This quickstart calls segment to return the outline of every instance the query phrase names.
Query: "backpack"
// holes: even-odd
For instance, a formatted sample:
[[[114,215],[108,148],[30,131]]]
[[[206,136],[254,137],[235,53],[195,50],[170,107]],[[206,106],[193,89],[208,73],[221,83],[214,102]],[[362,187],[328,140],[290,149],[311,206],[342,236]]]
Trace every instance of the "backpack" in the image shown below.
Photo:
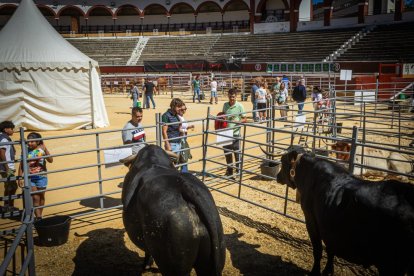
[[[222,117],[220,118],[215,119],[215,130],[227,128],[228,124],[228,122],[223,120],[227,119],[224,117]],[[224,112],[220,112],[216,115],[217,117],[221,116],[226,115]]]

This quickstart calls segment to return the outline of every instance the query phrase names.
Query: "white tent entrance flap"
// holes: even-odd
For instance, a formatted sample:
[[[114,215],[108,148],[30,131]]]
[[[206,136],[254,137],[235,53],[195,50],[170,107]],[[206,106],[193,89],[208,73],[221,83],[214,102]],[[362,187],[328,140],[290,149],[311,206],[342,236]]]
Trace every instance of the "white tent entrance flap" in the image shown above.
[[[80,128],[90,125],[94,127],[107,127],[109,123],[104,103],[98,69],[98,63],[85,55],[74,47],[58,34],[46,20],[31,0],[23,0],[0,34],[0,121],[9,120],[13,121],[16,126],[21,126],[34,130],[59,130]]]

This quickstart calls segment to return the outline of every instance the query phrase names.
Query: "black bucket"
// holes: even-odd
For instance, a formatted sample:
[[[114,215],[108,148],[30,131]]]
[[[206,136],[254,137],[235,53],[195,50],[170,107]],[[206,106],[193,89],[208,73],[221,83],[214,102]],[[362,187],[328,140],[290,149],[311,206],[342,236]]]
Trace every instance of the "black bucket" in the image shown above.
[[[275,162],[268,161],[264,161],[260,166],[262,176],[263,175],[268,176],[274,178],[275,178],[279,170],[280,164]],[[269,180],[271,179],[265,178]]]
[[[34,225],[38,234],[38,241],[39,245],[44,246],[57,246],[66,243],[68,239],[71,220],[70,216],[54,216],[48,218],[42,219],[34,223]]]

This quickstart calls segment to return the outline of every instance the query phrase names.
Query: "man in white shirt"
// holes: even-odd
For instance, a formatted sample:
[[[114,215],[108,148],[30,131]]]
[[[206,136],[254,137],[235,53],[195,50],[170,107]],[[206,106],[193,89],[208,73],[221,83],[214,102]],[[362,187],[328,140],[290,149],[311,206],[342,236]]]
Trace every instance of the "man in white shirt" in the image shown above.
[[[213,98],[215,98],[215,104],[218,104],[217,87],[218,86],[217,82],[214,77],[212,77],[212,81],[210,82],[211,92],[210,104],[214,103],[213,102]]]
[[[145,147],[145,132],[143,127],[141,123],[143,116],[143,112],[142,108],[138,107],[134,107],[131,112],[131,120],[127,122],[122,131],[122,136],[123,144],[133,144],[132,149],[132,154],[138,154],[139,150]]]

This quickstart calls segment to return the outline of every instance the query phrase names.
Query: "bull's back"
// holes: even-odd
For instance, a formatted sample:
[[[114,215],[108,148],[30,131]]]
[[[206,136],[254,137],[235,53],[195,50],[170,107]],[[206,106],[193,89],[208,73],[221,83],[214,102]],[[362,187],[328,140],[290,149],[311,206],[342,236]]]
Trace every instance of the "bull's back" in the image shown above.
[[[332,203],[323,205],[324,210],[318,210],[318,227],[325,244],[334,250],[335,254],[352,262],[368,265],[373,264],[407,262],[414,261],[414,256],[412,248],[414,248],[414,188],[395,181],[385,181],[387,182],[375,183],[361,182],[359,188],[352,185],[338,190],[334,193],[327,193],[324,201]],[[328,197],[336,193],[335,201]]]
[[[211,252],[216,247],[212,245],[213,240],[217,240],[217,234],[212,226],[210,221],[205,219],[207,215],[212,216],[216,215],[218,219],[218,223],[221,224],[216,207],[208,190],[200,185],[204,185],[197,179],[185,180],[180,174],[175,174],[168,176],[161,176],[145,182],[140,188],[137,194],[136,207],[136,211],[141,213],[143,232],[143,238],[147,247],[153,255],[155,259],[167,264],[174,260],[174,268],[170,267],[167,269],[182,269],[176,273],[179,275],[186,269],[191,269],[196,264],[211,272],[211,275],[216,274],[214,271],[217,266],[214,260],[215,252]],[[223,265],[224,267],[224,258],[222,258]]]

